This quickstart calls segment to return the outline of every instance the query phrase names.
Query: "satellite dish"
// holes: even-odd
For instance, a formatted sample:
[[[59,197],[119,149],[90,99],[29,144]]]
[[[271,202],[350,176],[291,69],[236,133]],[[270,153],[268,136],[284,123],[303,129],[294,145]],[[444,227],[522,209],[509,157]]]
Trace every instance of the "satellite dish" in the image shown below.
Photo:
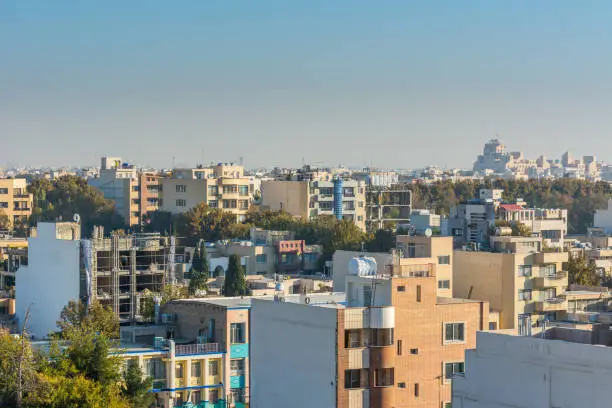
[[[77,223],[81,222],[80,221],[80,215],[76,213],[75,213],[73,217],[73,221]]]
[[[425,229],[424,233],[426,237],[431,237],[432,235],[432,229],[430,228],[426,228],[428,229]]]

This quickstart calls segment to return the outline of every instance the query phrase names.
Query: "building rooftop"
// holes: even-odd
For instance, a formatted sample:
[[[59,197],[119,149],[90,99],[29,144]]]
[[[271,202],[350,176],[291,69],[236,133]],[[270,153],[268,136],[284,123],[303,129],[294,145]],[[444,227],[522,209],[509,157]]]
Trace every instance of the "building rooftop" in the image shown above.
[[[478,303],[482,302],[482,300],[470,299],[457,298],[437,297],[437,304],[451,304],[472,303]]]
[[[229,297],[207,298],[199,298],[174,300],[174,302],[187,303],[202,303],[214,305],[230,309],[245,308],[251,308],[252,299],[265,300],[274,300],[274,296],[247,296],[243,297]],[[334,293],[310,293],[306,295],[297,294],[289,295],[281,295],[286,303],[305,303],[305,299],[308,298],[308,304],[315,306],[338,304],[342,305],[346,301],[346,296],[344,292],[336,292]]]

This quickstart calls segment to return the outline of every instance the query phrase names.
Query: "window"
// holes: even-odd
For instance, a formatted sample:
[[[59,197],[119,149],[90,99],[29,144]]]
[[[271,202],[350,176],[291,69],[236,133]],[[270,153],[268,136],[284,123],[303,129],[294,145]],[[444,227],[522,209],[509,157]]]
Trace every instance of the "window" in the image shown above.
[[[359,329],[355,329],[353,330],[345,330],[345,348],[359,348],[365,346],[362,344],[361,337],[361,330]]]
[[[199,391],[192,391],[191,394],[191,402],[195,404],[199,404],[201,401],[201,392]]]
[[[464,334],[465,323],[446,323],[444,327],[445,327],[444,342],[461,342],[465,341],[465,332]]]
[[[231,402],[234,403],[244,403],[245,401],[245,392],[244,388],[237,388],[235,389],[231,389],[230,394]]]
[[[145,375],[154,379],[155,380],[165,380],[166,377],[165,362],[160,359],[156,358],[151,358],[153,359],[148,359],[144,360],[144,369]]]
[[[350,370],[345,370],[345,388],[349,389],[360,388],[363,386],[367,386],[369,382],[369,376],[367,370],[357,369]]]
[[[454,362],[450,363],[445,363],[444,368],[445,366],[444,373],[444,378],[447,380],[451,380],[454,375],[459,374],[463,374],[465,370],[465,366],[464,362]]]
[[[554,277],[556,274],[556,266],[555,264],[551,264],[549,265],[541,266],[540,268],[541,276],[546,277]]]
[[[417,302],[421,302],[421,285],[417,285],[416,288],[416,300]]]
[[[497,322],[489,322],[489,330],[497,330]]]
[[[532,291],[528,289],[524,289],[526,290],[518,290],[518,300],[521,301],[531,301],[532,299]]]
[[[139,192],[140,190],[140,186],[136,185],[134,186],[132,186],[132,191],[135,192]]]
[[[450,280],[442,280],[438,281],[438,288],[441,289],[450,289]]]
[[[208,201],[208,206],[211,208],[218,208],[218,201],[214,200],[215,201]]]
[[[178,379],[183,378],[184,373],[183,368],[183,364],[181,363],[177,363],[175,367],[175,377]]]
[[[400,292],[405,292],[406,289],[405,286],[401,285],[399,286],[397,286],[397,291]]]
[[[176,406],[181,406],[185,403],[184,402],[183,394],[179,392],[176,393],[175,402]]]
[[[241,376],[245,374],[245,360],[243,359],[231,359],[230,362],[230,366],[231,376]]]
[[[218,194],[218,186],[208,186],[208,189],[207,194],[210,196],[217,196]]]
[[[414,386],[414,395],[415,397],[419,397],[419,383],[415,383]]]
[[[325,196],[332,196],[333,194],[333,188],[331,187],[321,187],[319,190],[320,195]]]
[[[217,376],[218,374],[218,366],[219,368],[218,360],[209,360],[208,363],[208,375],[211,376]]]
[[[358,217],[357,215],[357,221],[361,222],[362,220],[363,222],[363,216],[359,215]]]
[[[245,343],[245,323],[232,323],[231,325],[230,340],[232,344],[239,343]]]
[[[247,200],[239,200],[239,208],[242,209],[248,209],[249,207],[249,201]]]
[[[191,376],[193,377],[197,377],[197,378],[201,377],[201,362],[197,361],[199,362],[192,362],[191,365]]]
[[[358,207],[361,208],[365,207],[364,206],[364,202],[363,201],[359,201],[358,203]]]
[[[372,296],[371,287],[369,286],[364,286],[363,289],[363,303],[365,307],[367,307],[371,306],[371,300]]]
[[[343,204],[343,209],[349,211],[351,211],[355,209],[354,201],[344,201]]]
[[[402,340],[397,340],[397,355],[400,356],[402,355]]]
[[[392,386],[394,385],[394,368],[385,368],[383,369],[374,369],[375,382],[375,386],[379,387]]]
[[[0,188],[0,194],[4,195],[8,194],[8,188]]]
[[[181,193],[185,193],[186,191],[186,185],[176,185],[176,192]]]
[[[418,348],[413,348],[411,349],[410,350],[410,354],[415,355],[419,354],[418,353]]]
[[[459,228],[452,228],[452,236],[458,237],[462,237],[463,235],[463,229]]]
[[[139,199],[132,199],[132,204],[136,205],[140,205],[141,204],[141,200]]]
[[[519,265],[518,270],[518,276],[523,276],[528,277],[532,275],[532,266],[530,265]]]
[[[237,185],[224,185],[222,190],[224,194],[226,194],[237,193],[238,191]]]
[[[332,210],[333,206],[333,202],[329,201],[323,201],[319,203],[319,209],[322,210]]]
[[[389,346],[393,344],[393,329],[371,329],[371,334],[372,346]]]
[[[222,200],[223,208],[229,209],[233,209],[237,208],[237,200]]]
[[[182,199],[177,199],[176,202],[176,206],[179,207],[185,207],[186,205],[186,200]]]
[[[449,265],[450,263],[450,255],[446,255],[444,256],[438,256],[438,264],[443,265]]]
[[[8,202],[0,202],[0,208],[8,208]]]
[[[398,388],[406,388],[406,384],[404,382],[400,382],[399,384],[398,382]]]
[[[212,403],[216,403],[218,400],[218,396],[219,394],[217,389],[210,389],[208,395],[208,402]]]
[[[267,263],[267,255],[265,254],[260,254],[256,255],[256,263],[260,264],[264,264]]]
[[[240,186],[238,187],[239,195],[242,196],[248,196],[249,194],[249,187],[247,186]]]

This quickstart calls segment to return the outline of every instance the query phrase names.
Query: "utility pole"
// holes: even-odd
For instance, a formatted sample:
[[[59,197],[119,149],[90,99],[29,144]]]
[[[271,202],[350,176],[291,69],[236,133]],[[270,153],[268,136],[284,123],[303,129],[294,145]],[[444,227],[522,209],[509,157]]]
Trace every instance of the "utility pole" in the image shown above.
[[[22,407],[23,399],[23,386],[22,382],[23,376],[23,361],[25,357],[25,338],[27,334],[26,329],[28,321],[30,316],[30,312],[31,304],[29,305],[25,315],[24,321],[21,332],[21,345],[19,358],[18,362],[17,383],[17,392],[16,407],[18,408]]]

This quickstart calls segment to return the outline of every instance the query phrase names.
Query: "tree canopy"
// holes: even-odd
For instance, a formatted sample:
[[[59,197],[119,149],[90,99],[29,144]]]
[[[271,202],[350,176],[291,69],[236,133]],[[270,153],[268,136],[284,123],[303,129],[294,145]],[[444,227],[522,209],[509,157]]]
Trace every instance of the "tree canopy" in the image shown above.
[[[125,223],[120,215],[115,212],[114,204],[111,200],[106,200],[100,191],[88,185],[86,180],[76,176],[66,175],[52,181],[41,178],[33,180],[28,189],[33,195],[34,203],[30,220],[30,225],[34,225],[39,221],[54,221],[60,218],[67,221],[73,219],[74,214],[79,214],[81,218],[82,230],[83,234],[88,236],[96,225],[103,226],[107,232],[125,228]]]
[[[240,262],[240,257],[233,253],[229,258],[227,271],[226,272],[224,283],[224,295],[229,297],[247,295],[245,271]]]
[[[200,290],[207,290],[207,282],[210,276],[209,263],[206,250],[205,243],[202,239],[195,248],[190,271],[190,277],[188,290],[190,295],[195,295]]]
[[[576,255],[570,255],[567,267],[569,284],[574,284],[584,286],[601,286],[601,277],[597,274],[596,267],[594,260],[587,259],[583,253]]]

